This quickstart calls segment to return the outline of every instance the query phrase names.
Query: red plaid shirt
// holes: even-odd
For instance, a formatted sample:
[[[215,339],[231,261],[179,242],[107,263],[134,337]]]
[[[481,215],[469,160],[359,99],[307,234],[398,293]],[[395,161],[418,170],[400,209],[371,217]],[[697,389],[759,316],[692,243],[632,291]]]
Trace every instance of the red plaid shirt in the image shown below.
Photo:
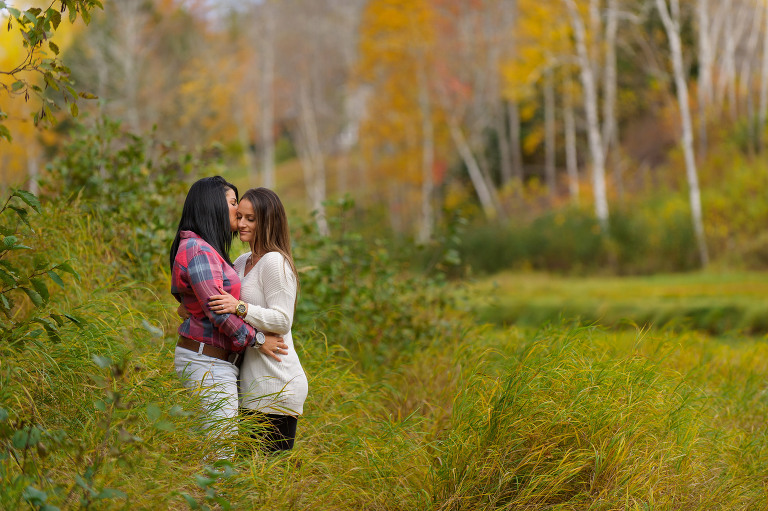
[[[235,270],[229,266],[214,248],[192,231],[183,231],[179,234],[181,239],[172,270],[171,292],[186,309],[190,315],[177,330],[180,335],[208,344],[229,350],[239,352],[252,343],[256,330],[234,314],[218,314],[210,310],[208,304],[210,296],[220,294],[219,286],[239,300],[241,284]]]

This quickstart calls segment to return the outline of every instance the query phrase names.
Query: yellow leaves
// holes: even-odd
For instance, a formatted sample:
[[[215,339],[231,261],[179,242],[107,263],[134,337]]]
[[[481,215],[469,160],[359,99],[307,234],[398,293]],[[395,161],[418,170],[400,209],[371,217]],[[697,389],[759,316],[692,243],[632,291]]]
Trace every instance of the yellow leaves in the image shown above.
[[[503,89],[506,96],[513,100],[518,101],[530,96],[533,91],[533,86],[547,69],[561,65],[565,56],[572,54],[571,32],[566,13],[560,0],[519,0],[519,16],[515,30],[515,54],[503,64],[501,69],[504,82]]]

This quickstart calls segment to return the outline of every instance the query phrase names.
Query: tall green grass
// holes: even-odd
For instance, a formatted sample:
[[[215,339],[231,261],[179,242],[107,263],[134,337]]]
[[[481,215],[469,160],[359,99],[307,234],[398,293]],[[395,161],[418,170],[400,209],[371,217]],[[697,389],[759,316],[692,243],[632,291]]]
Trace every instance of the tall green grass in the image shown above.
[[[35,306],[24,292],[15,294],[13,342],[0,341],[0,509],[355,509],[394,510],[529,509],[748,510],[765,508],[768,455],[766,439],[768,347],[763,338],[744,334],[749,329],[694,330],[683,325],[676,329],[583,327],[581,322],[551,314],[530,323],[486,325],[472,312],[491,303],[492,293],[535,303],[563,292],[568,302],[590,302],[600,322],[611,323],[609,314],[593,304],[641,304],[674,297],[683,303],[701,296],[718,303],[752,303],[763,294],[763,283],[756,275],[661,277],[657,281],[595,279],[588,282],[546,278],[515,278],[471,295],[437,278],[415,277],[383,243],[368,242],[343,227],[349,207],[330,208],[334,237],[318,238],[310,226],[295,226],[296,256],[303,283],[293,338],[309,379],[310,392],[294,450],[277,456],[260,454],[258,439],[236,438],[237,455],[228,463],[206,461],[216,447],[199,428],[199,402],[181,386],[173,370],[176,319],[162,240],[153,239],[114,211],[77,201],[45,201],[28,241],[33,249],[70,263],[80,278],[64,274],[62,290],[52,285],[50,299]],[[51,334],[38,322],[53,310],[72,316]],[[18,265],[37,264],[18,250]]]

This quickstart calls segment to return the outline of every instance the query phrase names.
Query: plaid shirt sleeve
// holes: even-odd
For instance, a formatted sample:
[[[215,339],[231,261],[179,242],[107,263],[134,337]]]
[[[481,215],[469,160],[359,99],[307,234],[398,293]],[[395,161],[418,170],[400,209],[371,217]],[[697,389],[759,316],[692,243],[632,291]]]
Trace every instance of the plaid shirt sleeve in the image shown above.
[[[218,314],[211,311],[208,305],[209,299],[212,295],[220,294],[219,287],[223,287],[223,277],[221,269],[221,263],[214,255],[207,251],[200,251],[189,261],[187,270],[191,287],[206,316],[219,332],[231,338],[234,346],[243,348],[251,344],[255,335],[255,330],[234,314]]]

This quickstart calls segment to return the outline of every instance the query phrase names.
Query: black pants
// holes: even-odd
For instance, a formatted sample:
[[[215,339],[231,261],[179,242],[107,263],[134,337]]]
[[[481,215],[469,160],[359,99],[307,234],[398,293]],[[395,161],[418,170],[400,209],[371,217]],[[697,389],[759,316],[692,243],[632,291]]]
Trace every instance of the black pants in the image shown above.
[[[248,409],[241,408],[240,411],[245,423],[243,429],[248,432],[252,438],[262,441],[264,450],[268,452],[275,452],[293,449],[297,425],[297,418],[285,415],[268,414]]]

